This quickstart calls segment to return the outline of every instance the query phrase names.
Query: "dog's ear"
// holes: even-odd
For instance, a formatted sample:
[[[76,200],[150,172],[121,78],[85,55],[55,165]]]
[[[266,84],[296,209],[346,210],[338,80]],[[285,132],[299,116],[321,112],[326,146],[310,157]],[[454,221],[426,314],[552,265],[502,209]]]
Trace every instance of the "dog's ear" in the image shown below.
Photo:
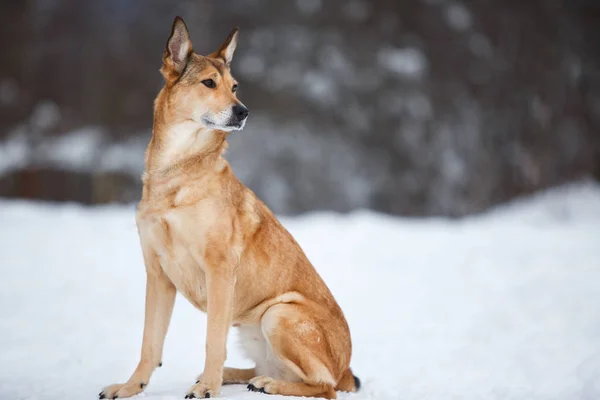
[[[225,41],[219,48],[217,51],[210,55],[211,57],[216,58],[223,60],[226,65],[229,66],[233,57],[237,44],[238,38],[238,34],[239,28],[234,28]]]
[[[183,71],[188,61],[190,55],[193,51],[189,33],[185,24],[182,18],[177,16],[174,21],[172,28],[171,34],[168,40],[163,56],[163,65],[161,71],[167,80],[179,77],[179,76]]]

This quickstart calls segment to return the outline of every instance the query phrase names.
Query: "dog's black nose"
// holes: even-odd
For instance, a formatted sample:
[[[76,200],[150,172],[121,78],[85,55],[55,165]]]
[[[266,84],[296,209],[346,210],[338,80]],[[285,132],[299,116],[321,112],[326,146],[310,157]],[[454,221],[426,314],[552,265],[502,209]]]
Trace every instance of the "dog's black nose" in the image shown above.
[[[246,107],[242,105],[237,104],[233,106],[233,113],[240,123],[242,121],[248,116],[249,112],[249,111]]]

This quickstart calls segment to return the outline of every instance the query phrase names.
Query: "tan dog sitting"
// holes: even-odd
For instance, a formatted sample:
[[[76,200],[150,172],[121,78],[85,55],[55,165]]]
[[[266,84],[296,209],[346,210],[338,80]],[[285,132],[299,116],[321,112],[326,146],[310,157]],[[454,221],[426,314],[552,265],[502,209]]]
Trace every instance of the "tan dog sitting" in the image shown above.
[[[167,331],[177,290],[195,306],[207,314],[206,358],[204,370],[185,398],[218,397],[222,383],[244,383],[251,390],[272,394],[336,398],[336,390],[356,391],[360,384],[350,371],[351,347],[350,332],[342,310],[295,240],[261,201],[235,177],[227,161],[223,158],[228,132],[243,129],[249,111],[236,97],[237,84],[230,72],[230,65],[237,42],[237,29],[232,32],[223,45],[213,54],[202,56],[193,51],[188,31],[182,19],[177,17],[164,53],[161,71],[166,83],[155,100],[153,133],[146,154],[146,170],[143,176],[143,193],[136,217],[147,274],[145,321],[141,357],[138,367],[126,383],[107,386],[100,394],[100,398],[124,398],[140,393],[149,382],[154,369],[161,363],[164,339]],[[238,325],[245,350],[256,365],[253,369],[224,368],[228,329]]]

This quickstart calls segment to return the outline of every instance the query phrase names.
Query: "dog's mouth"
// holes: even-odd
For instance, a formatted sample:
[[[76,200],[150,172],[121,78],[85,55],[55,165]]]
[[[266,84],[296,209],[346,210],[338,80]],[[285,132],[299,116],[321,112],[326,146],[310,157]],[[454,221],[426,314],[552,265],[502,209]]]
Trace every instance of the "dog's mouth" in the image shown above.
[[[230,120],[224,125],[218,124],[211,119],[207,117],[203,117],[202,120],[203,124],[208,128],[212,128],[230,132],[233,131],[238,131],[242,130],[245,126],[247,119],[247,117],[241,121],[234,121]]]
[[[245,126],[247,119],[248,118],[244,118],[242,121],[238,121],[227,123],[229,124],[225,127],[232,129],[230,130],[238,130],[242,131]]]

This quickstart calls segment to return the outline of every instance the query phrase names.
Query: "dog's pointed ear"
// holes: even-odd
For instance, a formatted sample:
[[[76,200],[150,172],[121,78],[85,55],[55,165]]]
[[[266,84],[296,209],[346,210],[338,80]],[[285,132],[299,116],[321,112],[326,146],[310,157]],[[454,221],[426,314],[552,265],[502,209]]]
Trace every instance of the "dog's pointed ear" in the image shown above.
[[[239,30],[236,26],[231,32],[223,44],[219,48],[217,51],[210,55],[211,57],[216,58],[223,60],[226,65],[229,66],[232,60],[235,50],[237,46],[238,38],[238,32]]]
[[[188,30],[182,18],[177,16],[174,21],[172,28],[171,34],[168,40],[163,56],[163,65],[161,71],[167,80],[173,77],[178,77],[183,71],[193,50]]]

